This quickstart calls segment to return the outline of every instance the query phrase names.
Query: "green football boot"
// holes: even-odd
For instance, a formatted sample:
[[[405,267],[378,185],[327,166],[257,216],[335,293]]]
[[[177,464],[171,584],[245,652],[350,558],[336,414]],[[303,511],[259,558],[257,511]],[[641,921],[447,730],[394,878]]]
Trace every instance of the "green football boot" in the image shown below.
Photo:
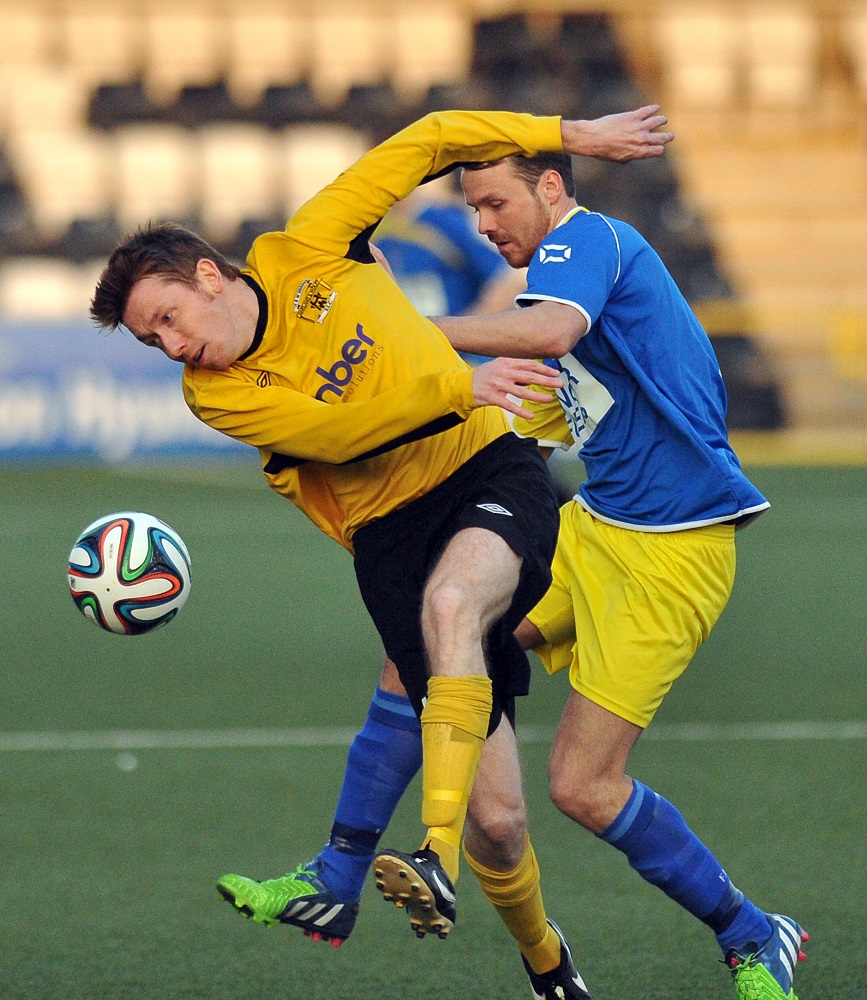
[[[299,927],[311,938],[328,942],[334,947],[339,947],[352,931],[359,911],[359,901],[347,902],[339,899],[330,891],[320,877],[316,866],[309,863],[300,865],[295,872],[273,879],[258,881],[234,874],[227,874],[220,879],[217,885],[218,892],[246,916],[269,927],[281,922]]]
[[[725,963],[729,968],[734,981],[737,1000],[797,1000],[793,986],[795,966],[806,957],[801,948],[802,944],[809,940],[809,936],[792,918],[779,914],[767,914],[773,933],[760,949],[752,942],[741,950],[732,949],[726,954]]]

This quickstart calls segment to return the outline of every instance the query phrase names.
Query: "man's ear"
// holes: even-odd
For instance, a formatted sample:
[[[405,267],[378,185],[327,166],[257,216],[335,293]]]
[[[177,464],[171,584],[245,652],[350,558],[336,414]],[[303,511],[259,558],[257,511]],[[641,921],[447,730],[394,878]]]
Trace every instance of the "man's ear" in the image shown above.
[[[224,282],[224,276],[215,262],[207,258],[201,258],[196,265],[196,276],[203,287],[214,294],[218,294],[223,290]]]
[[[539,184],[541,193],[545,201],[549,204],[553,204],[560,200],[564,190],[563,180],[559,173],[555,170],[548,170],[541,176]]]

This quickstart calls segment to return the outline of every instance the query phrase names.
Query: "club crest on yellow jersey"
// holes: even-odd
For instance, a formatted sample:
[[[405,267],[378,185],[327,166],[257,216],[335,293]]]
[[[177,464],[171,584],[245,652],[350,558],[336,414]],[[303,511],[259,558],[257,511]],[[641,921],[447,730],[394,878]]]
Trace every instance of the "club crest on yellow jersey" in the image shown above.
[[[298,288],[294,300],[294,311],[299,318],[322,324],[338,294],[329,283],[320,278],[314,279],[305,279]]]

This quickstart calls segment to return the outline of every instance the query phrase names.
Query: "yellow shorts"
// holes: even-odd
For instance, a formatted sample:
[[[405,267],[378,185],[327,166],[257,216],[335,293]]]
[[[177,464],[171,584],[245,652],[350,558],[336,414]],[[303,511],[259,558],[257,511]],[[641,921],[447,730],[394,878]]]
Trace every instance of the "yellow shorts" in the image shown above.
[[[547,641],[536,651],[550,674],[570,666],[570,682],[576,691],[618,716],[644,728],[649,724],[675,679],[681,675],[719,617],[733,588],[736,564],[734,526],[720,524],[674,532],[643,532],[612,526],[592,516],[574,500],[561,508],[561,522],[551,588],[528,616]]]

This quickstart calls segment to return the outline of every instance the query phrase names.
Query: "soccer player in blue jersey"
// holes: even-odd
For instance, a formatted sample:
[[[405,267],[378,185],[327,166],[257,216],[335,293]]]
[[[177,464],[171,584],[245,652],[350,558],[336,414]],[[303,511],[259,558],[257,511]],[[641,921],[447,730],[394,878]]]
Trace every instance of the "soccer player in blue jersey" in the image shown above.
[[[563,506],[553,586],[516,632],[525,648],[536,648],[549,673],[568,667],[572,688],[553,745],[549,766],[550,796],[562,812],[624,854],[631,868],[712,929],[731,972],[738,1000],[795,1000],[793,974],[807,935],[792,918],[762,911],[734,885],[725,870],[671,802],[626,772],[632,748],[722,612],[734,584],[736,532],[769,506],[747,478],[727,440],[725,391],[709,340],[656,253],[632,227],[578,206],[568,156],[541,154],[467,166],[461,178],[468,202],[478,214],[479,227],[513,268],[529,266],[527,288],[518,298],[520,309],[494,315],[437,319],[456,349],[488,354],[553,358],[567,385],[558,392],[558,407],[540,413],[527,432],[546,446],[577,443],[588,476],[573,500]],[[414,768],[415,734],[395,723],[401,713],[399,688],[376,696],[367,724],[354,745],[332,838],[321,857],[327,882],[353,858],[364,868],[370,858],[353,831],[364,827],[374,845]],[[384,851],[374,861],[375,871],[396,852]],[[477,874],[485,872],[468,851],[468,863]]]
[[[526,291],[516,299],[521,309],[491,317],[451,318],[439,323],[457,348],[556,358],[566,384],[557,394],[564,420],[551,442],[577,442],[587,475],[574,500],[563,507],[553,586],[518,630],[524,645],[535,647],[550,673],[568,667],[572,688],[553,746],[549,766],[551,798],[562,812],[625,854],[631,867],[714,930],[741,1000],[793,1000],[793,972],[806,934],[788,917],[762,912],[734,886],[724,869],[669,801],[626,773],[631,750],[672,685],[711,630],[729,598],[735,573],[735,533],[769,505],[744,475],[727,439],[724,389],[715,355],[706,335],[656,253],[632,227],[577,206],[568,157],[541,155],[533,159],[513,158],[464,170],[463,187],[485,233],[512,267],[529,266]]]

